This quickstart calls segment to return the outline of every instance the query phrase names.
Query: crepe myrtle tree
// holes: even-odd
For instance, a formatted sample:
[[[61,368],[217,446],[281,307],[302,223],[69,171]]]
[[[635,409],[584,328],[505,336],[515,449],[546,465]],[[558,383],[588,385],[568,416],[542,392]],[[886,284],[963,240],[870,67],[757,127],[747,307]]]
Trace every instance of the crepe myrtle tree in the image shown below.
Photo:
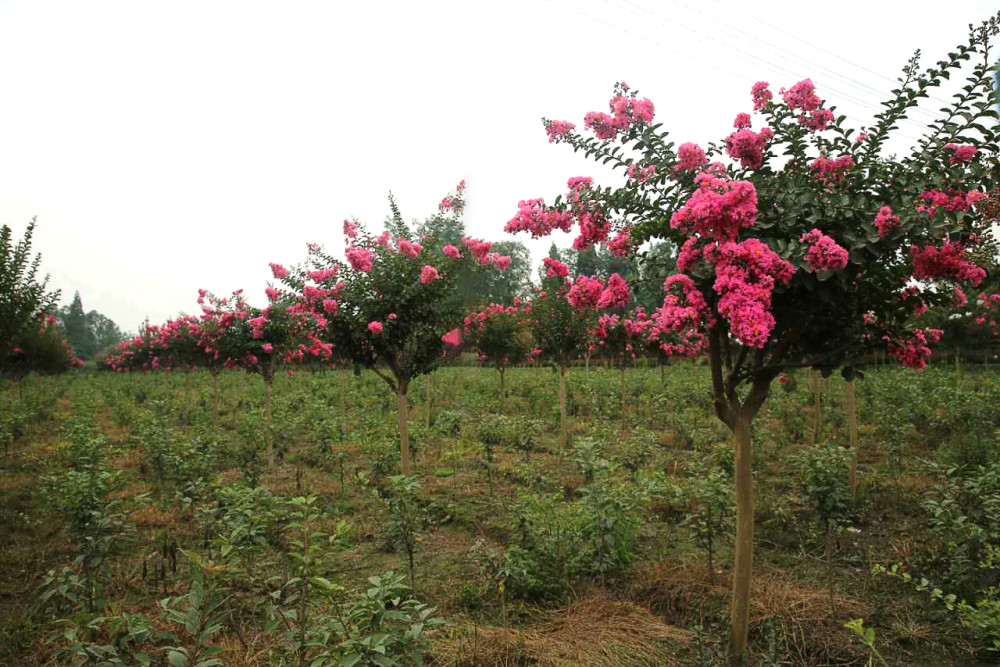
[[[390,198],[394,214],[389,229],[378,236],[371,235],[356,220],[344,220],[345,263],[316,244],[309,244],[306,262],[280,278],[297,301],[292,310],[313,314],[320,322],[320,339],[334,348],[337,355],[379,375],[397,396],[402,472],[410,475],[411,468],[408,429],[408,390],[413,378],[434,371],[446,349],[460,346],[462,310],[456,287],[462,269],[470,266],[506,269],[511,259],[493,252],[491,243],[464,237],[460,247],[453,244],[442,245],[431,235],[416,241]],[[462,214],[464,182],[440,206],[441,213]]]
[[[529,321],[530,330],[536,347],[531,356],[547,360],[557,369],[559,378],[558,399],[560,414],[560,445],[564,451],[568,445],[568,423],[566,387],[567,370],[578,357],[586,351],[590,336],[590,332],[597,319],[597,309],[605,290],[603,282],[596,277],[578,276],[576,283],[568,280],[569,268],[557,259],[549,257],[543,259],[541,288],[535,291],[530,301],[531,315]]]
[[[73,349],[63,337],[54,316],[39,312],[38,318],[22,329],[13,341],[14,345],[3,359],[3,374],[17,383],[32,371],[39,375],[62,373],[83,365],[83,360],[79,358]]]
[[[278,363],[290,361],[294,358],[301,358],[303,341],[311,341],[310,351],[317,355],[329,354],[329,346],[325,346],[312,335],[312,330],[319,326],[311,314],[299,312],[289,299],[272,298],[272,303],[262,309],[248,305],[241,290],[237,290],[229,299],[217,299],[207,291],[198,298],[209,315],[217,319],[213,355],[216,351],[227,367],[239,367],[250,373],[261,374],[265,388],[265,437],[268,465],[273,468],[275,463],[272,410],[273,383]],[[287,273],[281,265],[271,264],[272,272],[278,279]],[[207,298],[211,305],[206,307],[202,301]],[[274,295],[268,292],[269,300]]]
[[[871,127],[856,133],[821,99],[808,78],[774,94],[767,82],[755,83],[748,101],[758,116],[739,112],[726,139],[705,149],[689,142],[676,145],[660,124],[653,124],[653,104],[619,83],[607,113],[590,112],[583,123],[596,137],[583,137],[569,121],[544,121],[549,138],[626,173],[625,185],[606,189],[571,178],[569,196],[548,207],[541,199],[523,201],[507,229],[541,235],[580,224],[580,243],[599,242],[635,246],[649,239],[663,238],[679,245],[678,273],[666,280],[667,296],[657,315],[663,330],[697,331],[707,339],[716,414],[735,434],[737,519],[729,656],[733,664],[745,659],[754,528],[751,425],[777,375],[791,367],[815,367],[827,374],[840,366],[848,380],[860,355],[881,347],[910,367],[921,368],[929,354],[928,333],[913,324],[916,313],[952,297],[951,284],[978,285],[986,275],[982,267],[995,251],[986,201],[1000,184],[997,115],[989,50],[1000,26],[999,15],[970,30],[968,41],[931,68],[921,71],[915,54]],[[951,74],[965,74],[967,82],[911,151],[902,157],[886,157],[881,150],[900,121]]]
[[[470,313],[465,317],[463,331],[467,343],[475,348],[481,360],[486,361],[498,371],[502,404],[506,411],[507,406],[504,377],[506,369],[511,365],[526,362],[535,346],[527,326],[527,320],[531,312],[530,303],[523,302],[517,297],[513,304],[508,306],[492,303],[482,310]]]

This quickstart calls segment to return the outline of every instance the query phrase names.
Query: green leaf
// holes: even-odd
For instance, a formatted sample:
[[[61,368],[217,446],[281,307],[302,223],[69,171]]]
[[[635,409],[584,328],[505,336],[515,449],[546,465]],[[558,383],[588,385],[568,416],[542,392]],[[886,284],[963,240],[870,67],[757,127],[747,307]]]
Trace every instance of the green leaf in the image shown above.
[[[187,664],[187,656],[179,650],[171,649],[168,653],[168,660],[171,665],[175,667],[182,667]]]

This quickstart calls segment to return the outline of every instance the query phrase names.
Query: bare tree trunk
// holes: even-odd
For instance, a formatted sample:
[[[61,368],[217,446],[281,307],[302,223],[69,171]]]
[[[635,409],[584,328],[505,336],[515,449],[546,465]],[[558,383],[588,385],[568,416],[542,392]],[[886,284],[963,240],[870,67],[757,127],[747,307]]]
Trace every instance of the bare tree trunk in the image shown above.
[[[566,367],[560,364],[559,369],[559,391],[558,396],[560,412],[560,441],[562,451],[566,451],[568,440],[567,434],[568,430],[567,417],[566,392]]]
[[[428,430],[431,424],[432,410],[431,378],[430,373],[425,376],[424,388],[425,386],[425,426]]]
[[[505,390],[505,367],[499,367],[500,386],[500,390],[502,403],[502,408],[505,415],[508,411],[508,407],[507,396]]]
[[[217,371],[212,370],[210,373],[212,378],[213,390],[213,406],[212,410],[213,424],[213,429],[217,434],[218,428],[219,402],[219,396],[218,375]]]
[[[821,412],[822,380],[819,371],[811,370],[814,396],[813,428],[810,445],[814,446],[818,443],[821,430]]]
[[[265,376],[265,396],[266,442],[268,462],[269,467],[273,469],[275,465],[275,460],[273,446],[273,430],[272,407],[272,384],[273,378],[270,379]]]
[[[846,382],[846,394],[849,428],[851,455],[849,480],[850,494],[852,501],[856,501],[858,449],[859,444],[854,380]]]
[[[729,650],[729,664],[742,664],[747,642],[750,588],[752,573],[754,520],[754,488],[753,484],[751,428],[753,415],[740,410],[737,416],[734,431],[736,443],[735,475],[736,497],[736,530],[731,612],[731,630]]]
[[[397,402],[398,420],[401,450],[401,464],[402,472],[405,476],[411,474],[411,466],[408,427],[408,410],[407,385],[403,383],[399,383],[397,391]]]
[[[621,414],[622,430],[625,431],[626,427],[626,394],[625,371],[624,362],[620,370],[620,408]]]

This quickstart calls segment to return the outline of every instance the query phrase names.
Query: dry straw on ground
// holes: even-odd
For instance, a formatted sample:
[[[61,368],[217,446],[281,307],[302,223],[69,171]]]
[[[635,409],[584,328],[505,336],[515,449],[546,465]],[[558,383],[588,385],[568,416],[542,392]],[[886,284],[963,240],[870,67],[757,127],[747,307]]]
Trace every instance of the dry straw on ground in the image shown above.
[[[658,619],[646,608],[628,602],[612,600],[603,595],[576,601],[566,607],[545,613],[539,621],[523,628],[463,627],[437,640],[433,648],[434,664],[453,666],[470,665],[532,665],[547,666],[584,665],[621,666],[677,664],[676,651],[691,640],[692,632],[669,625]]]

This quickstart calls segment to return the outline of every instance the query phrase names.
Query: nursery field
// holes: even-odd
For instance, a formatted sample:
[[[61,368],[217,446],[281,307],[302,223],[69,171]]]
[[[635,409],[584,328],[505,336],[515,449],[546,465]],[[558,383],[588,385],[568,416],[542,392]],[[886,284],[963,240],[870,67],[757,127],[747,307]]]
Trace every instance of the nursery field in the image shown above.
[[[4,385],[0,484],[0,664],[330,665],[698,665],[725,664],[734,514],[732,437],[713,412],[708,367],[685,362],[658,368],[574,368],[568,376],[570,431],[566,449],[559,444],[558,374],[547,368],[510,368],[502,398],[497,373],[484,368],[446,367],[410,385],[409,433],[414,475],[401,477],[396,397],[375,374],[317,370],[277,376],[273,388],[274,468],[265,457],[264,383],[231,370],[217,375],[217,397],[208,372],[145,374],[80,373]],[[750,663],[764,665],[886,664],[891,665],[988,664],[999,635],[996,588],[1000,571],[1000,378],[994,370],[933,367],[918,373],[891,366],[871,369],[853,382],[859,443],[852,499],[848,382],[806,371],[781,377],[754,423],[755,543],[750,619]]]

